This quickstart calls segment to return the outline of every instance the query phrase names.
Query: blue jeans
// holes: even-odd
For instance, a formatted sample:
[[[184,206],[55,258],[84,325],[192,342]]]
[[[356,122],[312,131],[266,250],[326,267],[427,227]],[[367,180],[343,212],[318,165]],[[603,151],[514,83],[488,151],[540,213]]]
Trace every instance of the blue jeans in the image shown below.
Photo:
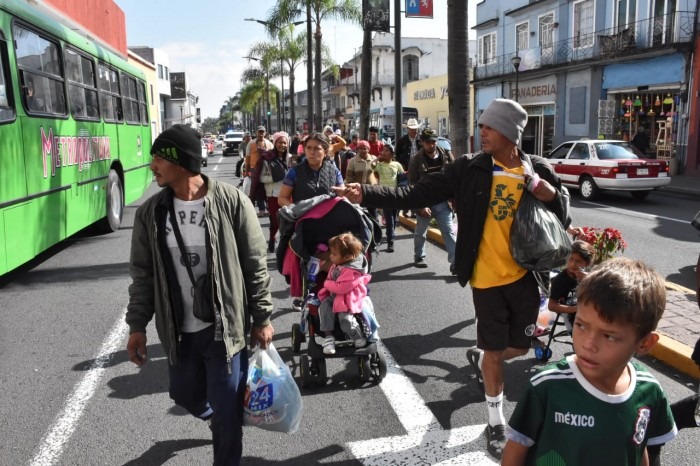
[[[388,242],[393,242],[395,238],[395,229],[397,220],[397,216],[398,212],[396,210],[383,208],[383,214],[385,221],[386,234],[386,238]]]
[[[430,207],[432,216],[436,221],[441,232],[445,247],[448,254],[448,262],[453,265],[455,257],[455,235],[453,231],[452,212],[447,201],[436,204]],[[425,258],[425,242],[431,218],[417,215],[416,220],[417,221],[414,233],[414,260]]]
[[[204,420],[211,418],[214,455],[214,465],[219,466],[239,465],[242,454],[242,441],[243,409],[248,367],[248,357],[246,347],[238,353],[227,363],[224,341],[214,341],[214,324],[196,333],[183,333],[179,350],[179,359],[176,365],[169,365],[170,396],[177,405],[181,406],[194,416]]]

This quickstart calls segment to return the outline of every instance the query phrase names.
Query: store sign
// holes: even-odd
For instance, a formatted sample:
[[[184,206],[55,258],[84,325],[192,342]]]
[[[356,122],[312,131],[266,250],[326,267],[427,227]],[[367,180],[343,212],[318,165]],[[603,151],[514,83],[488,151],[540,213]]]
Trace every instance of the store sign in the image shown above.
[[[556,78],[552,77],[548,77],[540,80],[533,80],[519,83],[517,91],[518,103],[522,103],[530,104],[555,101],[557,94]],[[511,87],[510,98],[515,100],[516,94],[515,82],[511,82]]]
[[[438,92],[435,88],[428,88],[414,91],[414,100],[430,100],[435,99],[439,96],[440,99],[444,99],[448,94],[448,86],[441,86]]]
[[[433,18],[433,0],[406,0],[405,16],[408,18]]]

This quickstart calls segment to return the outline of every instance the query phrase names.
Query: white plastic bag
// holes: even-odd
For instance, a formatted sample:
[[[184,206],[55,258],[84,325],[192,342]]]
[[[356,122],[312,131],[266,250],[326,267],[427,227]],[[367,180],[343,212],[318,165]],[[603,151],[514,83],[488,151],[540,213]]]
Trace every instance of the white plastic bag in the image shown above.
[[[295,433],[300,425],[303,408],[303,404],[300,392],[289,369],[279,355],[271,342],[266,349],[256,348],[253,354],[249,359],[249,365],[244,405],[244,425],[259,427],[266,430],[289,433]]]
[[[250,194],[250,190],[252,182],[250,176],[244,177],[243,184],[241,188],[241,189],[245,195],[249,196]]]

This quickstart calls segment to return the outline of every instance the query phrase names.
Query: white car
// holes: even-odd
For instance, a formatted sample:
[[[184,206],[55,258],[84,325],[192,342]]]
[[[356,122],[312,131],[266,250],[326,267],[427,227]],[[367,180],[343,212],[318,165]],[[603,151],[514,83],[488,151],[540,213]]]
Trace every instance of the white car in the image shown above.
[[[242,131],[230,131],[225,134],[223,141],[223,147],[222,154],[224,157],[231,154],[235,155],[239,155],[240,149],[239,147],[244,137],[245,133]]]
[[[200,140],[201,144],[202,152],[202,166],[205,167],[208,165],[208,148],[204,141]]]
[[[546,157],[565,186],[580,189],[581,196],[587,200],[593,199],[603,190],[629,191],[635,199],[644,199],[652,190],[671,184],[668,161],[643,158],[642,154],[627,141],[613,140],[584,139],[562,143]]]

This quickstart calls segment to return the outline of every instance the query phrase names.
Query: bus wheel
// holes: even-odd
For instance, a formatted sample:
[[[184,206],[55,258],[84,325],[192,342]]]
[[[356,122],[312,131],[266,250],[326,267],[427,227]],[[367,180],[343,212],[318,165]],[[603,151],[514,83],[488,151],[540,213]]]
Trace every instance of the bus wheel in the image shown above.
[[[115,170],[110,170],[109,172],[106,190],[106,216],[101,223],[101,230],[108,232],[113,232],[119,229],[121,223],[124,207],[124,198],[123,187],[119,176]]]

